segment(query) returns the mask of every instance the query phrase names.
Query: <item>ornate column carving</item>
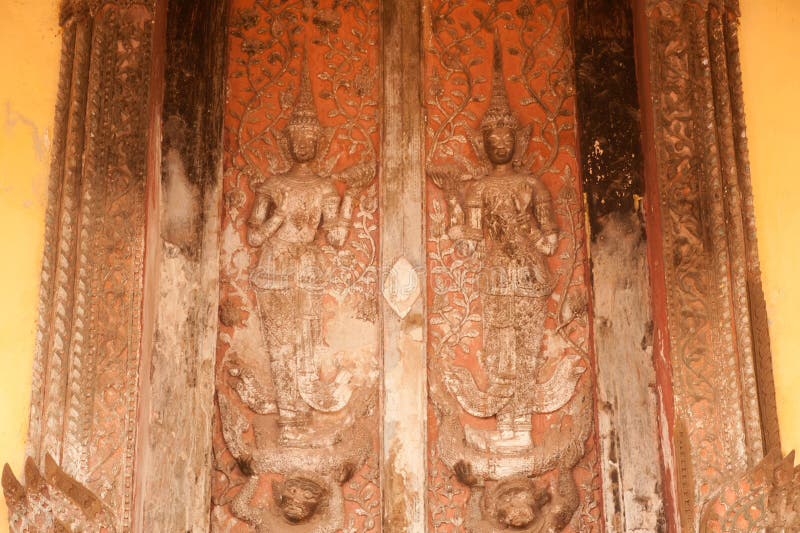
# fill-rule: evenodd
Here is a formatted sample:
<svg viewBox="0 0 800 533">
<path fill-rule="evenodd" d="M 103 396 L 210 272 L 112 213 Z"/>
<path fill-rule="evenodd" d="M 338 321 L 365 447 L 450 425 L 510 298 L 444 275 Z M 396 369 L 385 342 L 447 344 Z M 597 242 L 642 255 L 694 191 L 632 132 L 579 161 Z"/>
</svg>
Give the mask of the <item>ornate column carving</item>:
<svg viewBox="0 0 800 533">
<path fill-rule="evenodd" d="M 137 427 L 141 346 L 143 278 L 149 113 L 154 2 L 114 1 L 65 1 L 62 8 L 63 46 L 48 204 L 31 406 L 29 454 L 25 488 L 16 483 L 9 470 L 3 484 L 9 498 L 12 529 L 24 531 L 40 530 L 42 515 L 33 508 L 62 520 L 36 472 L 59 472 L 95 496 L 74 501 L 87 512 L 92 500 L 105 509 L 111 530 L 125 531 L 130 527 L 133 496 L 132 486 Z"/>
<path fill-rule="evenodd" d="M 725 486 L 757 466 L 767 451 L 780 449 L 764 303 L 760 282 L 741 93 L 737 40 L 738 6 L 735 1 L 684 1 L 648 0 L 643 8 L 647 21 L 641 26 L 647 46 L 642 63 L 651 65 L 647 76 L 649 120 L 652 127 L 653 171 L 649 177 L 648 197 L 660 213 L 648 221 L 657 234 L 662 231 L 663 286 L 654 293 L 664 295 L 666 319 L 669 358 L 672 370 L 674 413 L 672 421 L 678 513 L 684 530 L 697 530 L 703 515 Z"/>
</svg>

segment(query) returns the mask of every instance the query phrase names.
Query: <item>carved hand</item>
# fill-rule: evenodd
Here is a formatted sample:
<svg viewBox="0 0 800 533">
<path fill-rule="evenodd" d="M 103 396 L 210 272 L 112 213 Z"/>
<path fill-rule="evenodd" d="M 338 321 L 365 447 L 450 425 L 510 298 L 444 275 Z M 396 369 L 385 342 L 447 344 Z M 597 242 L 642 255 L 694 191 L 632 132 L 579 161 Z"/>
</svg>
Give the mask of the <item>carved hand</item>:
<svg viewBox="0 0 800 533">
<path fill-rule="evenodd" d="M 273 216 L 278 214 L 283 215 L 285 211 L 285 207 L 289 204 L 289 191 L 284 190 L 281 195 L 280 200 L 276 202 L 276 208 L 275 212 Z"/>
<path fill-rule="evenodd" d="M 265 221 L 257 217 L 248 222 L 249 226 L 247 233 L 247 238 L 249 246 L 257 247 L 261 246 L 281 225 L 285 218 L 285 212 L 282 208 L 287 205 L 288 196 L 288 192 L 284 191 L 280 201 L 275 203 L 275 209 L 271 216 Z M 261 200 L 257 199 L 254 210 L 259 209 L 259 204 Z"/>
<path fill-rule="evenodd" d="M 477 477 L 473 474 L 471 464 L 460 459 L 453 467 L 456 476 L 461 483 L 468 486 L 475 486 L 478 482 Z"/>
<path fill-rule="evenodd" d="M 350 480 L 355 473 L 356 468 L 353 464 L 349 462 L 344 462 L 340 467 L 336 473 L 335 478 L 337 482 L 341 485 L 345 483 Z"/>
<path fill-rule="evenodd" d="M 475 230 L 464 225 L 458 225 L 456 226 L 452 226 L 448 231 L 448 235 L 454 242 L 457 253 L 462 257 L 469 257 L 477 250 L 477 242 L 482 236 L 479 230 Z"/>
<path fill-rule="evenodd" d="M 248 228 L 247 235 L 247 240 L 249 245 L 253 247 L 260 247 L 264 242 L 267 236 L 265 229 L 265 224 L 262 224 L 258 226 L 252 226 Z"/>
<path fill-rule="evenodd" d="M 475 240 L 467 239 L 463 239 L 456 241 L 455 246 L 456 251 L 459 256 L 464 257 L 469 257 L 473 255 L 477 247 L 477 243 Z"/>
<path fill-rule="evenodd" d="M 541 237 L 536 243 L 536 248 L 542 253 L 548 256 L 552 256 L 555 252 L 557 245 L 557 234 L 553 234 Z"/>
<path fill-rule="evenodd" d="M 330 245 L 336 248 L 341 248 L 344 244 L 347 238 L 348 230 L 346 223 L 339 222 L 327 231 L 327 240 Z"/>
</svg>

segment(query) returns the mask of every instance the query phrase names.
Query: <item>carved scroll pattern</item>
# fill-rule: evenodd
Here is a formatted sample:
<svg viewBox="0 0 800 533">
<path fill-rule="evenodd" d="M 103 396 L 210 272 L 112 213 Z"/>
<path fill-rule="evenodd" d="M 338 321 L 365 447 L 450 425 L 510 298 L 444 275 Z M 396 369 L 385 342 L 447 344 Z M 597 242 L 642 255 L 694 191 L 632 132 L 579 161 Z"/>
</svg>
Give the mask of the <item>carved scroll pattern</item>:
<svg viewBox="0 0 800 533">
<path fill-rule="evenodd" d="M 95 131 L 105 132 L 94 151 L 91 145 L 87 146 L 85 175 L 90 177 L 90 186 L 97 189 L 85 191 L 85 200 L 97 202 L 97 213 L 103 214 L 92 231 L 96 236 L 85 263 L 79 262 L 79 269 L 88 270 L 87 317 L 92 325 L 87 336 L 88 363 L 86 367 L 94 390 L 90 405 L 84 405 L 83 424 L 89 435 L 87 484 L 118 513 L 122 525 L 130 523 L 134 450 L 137 419 L 145 215 L 145 183 L 147 135 L 147 115 L 140 112 L 147 106 L 150 59 L 146 43 L 150 42 L 152 28 L 148 11 L 141 7 L 132 7 L 127 11 L 105 10 L 100 13 L 95 36 L 95 47 L 106 55 L 97 88 L 118 93 L 105 95 L 105 101 L 90 102 L 89 114 L 92 118 L 92 107 L 97 106 L 95 117 L 102 118 Z M 82 376 L 75 381 L 86 381 L 86 376 Z"/>
<path fill-rule="evenodd" d="M 379 366 L 377 308 L 378 195 L 376 174 L 378 151 L 378 8 L 374 1 L 268 2 L 257 0 L 234 0 L 232 4 L 229 47 L 228 100 L 224 120 L 225 141 L 221 265 L 220 319 L 216 374 L 219 415 L 214 432 L 213 529 L 223 531 L 373 531 L 380 527 L 380 491 L 378 477 L 378 417 L 375 392 Z M 343 211 L 346 203 L 352 212 L 346 240 L 337 247 L 325 242 L 323 226 L 313 243 L 324 280 L 321 316 L 327 352 L 316 359 L 317 387 L 332 387 L 350 373 L 352 387 L 333 409 L 313 405 L 310 415 L 318 434 L 318 442 L 291 443 L 276 423 L 276 390 L 300 376 L 274 376 L 265 338 L 272 333 L 261 323 L 266 313 L 287 321 L 294 310 L 262 305 L 251 277 L 270 242 L 256 247 L 248 244 L 248 223 L 260 190 L 281 184 L 292 173 L 293 155 L 285 126 L 291 125 L 304 94 L 305 72 L 310 83 L 310 98 L 322 128 L 312 169 L 320 184 L 332 184 Z M 292 482 L 323 488 L 320 508 L 311 517 L 290 522 L 279 515 L 280 499 Z M 346 433 L 327 434 L 317 423 L 329 428 L 338 424 Z M 291 479 L 298 469 L 305 471 L 300 482 Z M 287 205 L 299 200 L 290 195 Z"/>
<path fill-rule="evenodd" d="M 113 516 L 113 527 L 123 531 L 130 526 L 138 396 L 143 272 L 147 133 L 152 31 L 152 6 L 134 2 L 65 3 L 61 18 L 65 28 L 47 219 L 46 251 L 43 266 L 29 438 L 30 472 L 44 467 L 46 455 L 52 455 L 63 471 L 97 495 Z"/>
<path fill-rule="evenodd" d="M 429 420 L 429 521 L 433 531 L 493 531 L 501 526 L 489 520 L 503 491 L 527 493 L 542 516 L 520 530 L 536 531 L 545 526 L 567 531 L 592 531 L 600 529 L 599 482 L 593 416 L 593 359 L 588 346 L 589 325 L 586 320 L 586 262 L 582 203 L 577 175 L 573 57 L 568 16 L 568 2 L 490 2 L 484 5 L 445 0 L 432 0 L 425 5 L 426 84 L 423 97 L 427 116 L 428 231 L 427 244 L 429 280 L 428 310 Z M 471 374 L 479 390 L 486 390 L 491 377 L 481 370 L 487 362 L 485 305 L 479 283 L 485 272 L 480 251 L 471 254 L 450 230 L 464 207 L 464 191 L 483 179 L 491 166 L 485 155 L 479 123 L 492 91 L 492 51 L 495 29 L 499 35 L 505 85 L 513 112 L 522 126 L 516 133 L 514 167 L 519 175 L 528 175 L 531 183 L 542 183 L 551 197 L 558 236 L 554 254 L 545 261 L 555 281 L 543 309 L 522 320 L 543 321 L 542 357 L 553 378 L 552 404 L 541 404 L 531 417 L 533 449 L 476 451 L 465 444 L 465 432 L 492 432 L 494 419 L 471 416 L 451 384 L 452 369 Z M 548 387 L 538 382 L 519 394 L 538 394 Z M 568 485 L 577 484 L 577 493 L 561 500 Z M 521 483 L 513 475 L 534 476 L 537 481 Z M 485 487 L 479 482 L 470 489 L 463 483 L 485 477 Z"/>
<path fill-rule="evenodd" d="M 774 398 L 770 376 L 763 376 L 769 347 L 754 333 L 764 329 L 759 282 L 752 283 L 758 267 L 741 108 L 741 102 L 731 102 L 731 83 L 737 84 L 738 62 L 735 51 L 736 6 L 729 2 L 653 2 L 648 2 L 649 43 L 653 66 L 652 79 L 654 95 L 658 177 L 662 214 L 668 329 L 673 372 L 679 505 L 683 526 L 694 530 L 698 524 L 700 506 L 723 481 L 756 464 L 765 454 L 764 432 L 774 447 L 777 438 L 772 428 L 763 429 L 762 420 L 771 421 L 769 398 Z M 759 392 L 766 399 L 759 407 Z M 751 309 L 751 297 L 759 307 Z"/>
</svg>

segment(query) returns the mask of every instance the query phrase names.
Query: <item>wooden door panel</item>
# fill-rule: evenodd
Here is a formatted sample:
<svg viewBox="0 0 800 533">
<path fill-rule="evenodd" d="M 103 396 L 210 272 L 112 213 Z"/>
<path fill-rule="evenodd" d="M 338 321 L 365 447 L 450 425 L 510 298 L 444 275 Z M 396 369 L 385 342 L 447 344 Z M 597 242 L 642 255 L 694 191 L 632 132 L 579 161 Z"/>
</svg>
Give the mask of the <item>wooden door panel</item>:
<svg viewBox="0 0 800 533">
<path fill-rule="evenodd" d="M 378 2 L 321 2 L 313 7 L 301 1 L 280 2 L 233 1 L 229 46 L 228 95 L 225 116 L 225 159 L 221 262 L 221 307 L 216 376 L 220 419 L 215 434 L 214 531 L 284 530 L 292 526 L 298 531 L 374 531 L 380 526 L 378 466 L 379 415 L 377 390 L 380 364 L 376 282 L 379 233 L 377 162 L 379 151 Z"/>
<path fill-rule="evenodd" d="M 219 530 L 292 527 L 310 531 L 380 528 L 379 442 L 381 422 L 377 391 L 383 354 L 379 351 L 378 280 L 389 306 L 382 309 L 404 321 L 418 296 L 414 289 L 418 268 L 410 262 L 413 230 L 385 228 L 390 238 L 404 241 L 384 248 L 383 272 L 377 272 L 381 229 L 376 174 L 379 152 L 378 4 L 273 4 L 241 0 L 232 5 L 226 113 L 219 341 L 216 372 L 219 421 L 215 434 L 214 527 Z M 497 3 L 476 8 L 446 1 L 423 4 L 424 75 L 422 109 L 425 119 L 426 225 L 425 253 L 428 381 L 427 439 L 403 443 L 406 452 L 427 457 L 427 527 L 434 531 L 487 530 L 503 526 L 589 530 L 597 524 L 599 491 L 593 420 L 593 362 L 590 354 L 582 203 L 577 176 L 574 79 L 567 3 Z M 483 142 L 505 125 L 514 130 L 513 165 L 499 178 Z M 413 387 L 412 377 L 383 377 L 387 387 Z M 306 159 L 302 139 L 314 140 L 317 154 Z M 519 501 L 519 508 L 499 509 L 509 496 Z M 394 341 L 391 327 L 383 332 L 384 346 Z M 390 154 L 403 152 L 402 146 L 383 146 Z M 399 210 L 418 210 L 421 206 L 401 205 Z"/>
<path fill-rule="evenodd" d="M 430 0 L 425 3 L 425 81 L 427 200 L 427 287 L 429 402 L 428 525 L 432 531 L 492 531 L 513 527 L 526 532 L 544 528 L 569 531 L 600 531 L 600 496 L 594 422 L 594 367 L 588 319 L 584 214 L 578 170 L 573 56 L 568 2 L 502 2 L 483 4 Z M 491 136 L 504 132 L 512 138 L 498 141 Z"/>
</svg>

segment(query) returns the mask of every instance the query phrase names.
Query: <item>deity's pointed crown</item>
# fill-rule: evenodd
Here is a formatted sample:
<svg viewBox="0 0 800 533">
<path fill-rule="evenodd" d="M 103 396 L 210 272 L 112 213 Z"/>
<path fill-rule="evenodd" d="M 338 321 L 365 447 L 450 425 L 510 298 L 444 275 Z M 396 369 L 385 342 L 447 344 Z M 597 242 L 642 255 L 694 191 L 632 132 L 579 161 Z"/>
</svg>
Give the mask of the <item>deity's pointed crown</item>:
<svg viewBox="0 0 800 533">
<path fill-rule="evenodd" d="M 495 29 L 494 42 L 492 87 L 490 103 L 481 123 L 481 130 L 486 131 L 500 127 L 508 127 L 513 129 L 517 129 L 518 123 L 511 110 L 508 97 L 506 90 L 505 81 L 502 70 L 502 54 L 499 33 Z"/>
<path fill-rule="evenodd" d="M 307 57 L 304 49 L 299 92 L 293 110 L 287 125 L 287 130 L 310 130 L 317 133 L 321 130 L 321 125 L 319 121 L 312 91 L 310 78 L 307 65 Z"/>
</svg>

